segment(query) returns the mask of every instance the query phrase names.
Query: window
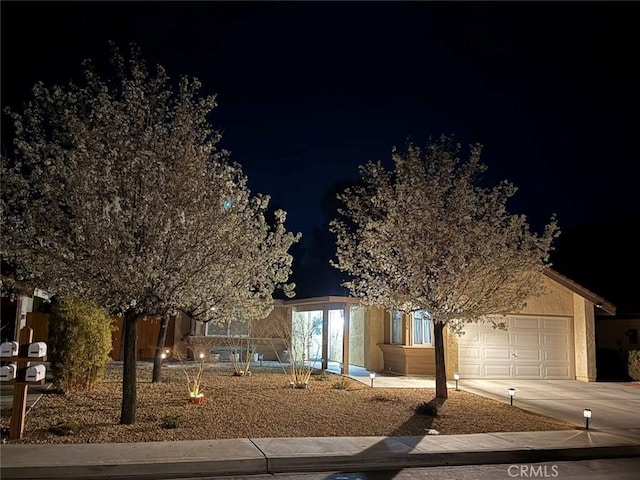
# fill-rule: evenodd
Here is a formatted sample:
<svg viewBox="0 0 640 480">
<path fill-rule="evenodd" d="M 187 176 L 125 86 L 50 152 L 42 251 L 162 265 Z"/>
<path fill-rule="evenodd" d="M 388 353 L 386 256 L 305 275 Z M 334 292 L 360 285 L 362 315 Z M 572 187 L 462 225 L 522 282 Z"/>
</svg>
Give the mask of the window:
<svg viewBox="0 0 640 480">
<path fill-rule="evenodd" d="M 205 333 L 206 336 L 231 337 L 247 337 L 249 332 L 249 321 L 239 315 L 234 318 L 223 321 L 213 321 L 206 322 L 205 327 L 206 328 Z"/>
<path fill-rule="evenodd" d="M 413 341 L 414 345 L 432 345 L 432 324 L 429 313 L 423 311 L 413 312 Z"/>
<path fill-rule="evenodd" d="M 402 344 L 402 313 L 398 311 L 393 311 L 391 319 L 391 344 Z"/>
</svg>

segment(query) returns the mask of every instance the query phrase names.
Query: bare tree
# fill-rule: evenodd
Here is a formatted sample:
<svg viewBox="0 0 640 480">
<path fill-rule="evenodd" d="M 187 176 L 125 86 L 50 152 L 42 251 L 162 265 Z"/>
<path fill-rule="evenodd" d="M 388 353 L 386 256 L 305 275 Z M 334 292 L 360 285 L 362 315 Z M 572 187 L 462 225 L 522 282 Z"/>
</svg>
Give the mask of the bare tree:
<svg viewBox="0 0 640 480">
<path fill-rule="evenodd" d="M 85 63 L 83 83 L 49 88 L 40 83 L 33 88 L 33 97 L 20 112 L 9 112 L 15 125 L 14 151 L 2 158 L 2 256 L 15 266 L 18 278 L 27 278 L 48 292 L 85 298 L 124 316 L 124 356 L 121 424 L 136 422 L 136 323 L 145 315 L 163 316 L 179 309 L 225 307 L 259 299 L 269 303 L 275 287 L 286 284 L 292 259 L 287 250 L 299 238 L 284 228 L 285 212 L 279 210 L 272 222 L 264 219 L 270 197 L 251 194 L 240 166 L 230 161 L 228 152 L 216 148 L 220 137 L 206 119 L 216 105 L 214 96 L 199 95 L 200 81 L 182 76 L 174 87 L 161 65 L 150 72 L 135 45 L 126 59 L 114 46 L 112 60 L 113 73 L 101 77 L 90 61 Z"/>
<path fill-rule="evenodd" d="M 509 214 L 505 205 L 517 188 L 505 180 L 491 189 L 480 186 L 480 177 L 487 167 L 480 162 L 481 146 L 472 144 L 467 162 L 460 161 L 461 146 L 445 135 L 421 149 L 408 142 L 405 152 L 393 151 L 394 171 L 387 171 L 380 162 L 360 166 L 363 185 L 347 188 L 339 197 L 343 206 L 331 224 L 332 231 L 337 235 L 337 261 L 333 266 L 352 275 L 352 280 L 345 283 L 352 295 L 361 298 L 364 304 L 410 313 L 420 311 L 428 312 L 434 326 L 434 342 L 436 358 L 436 397 L 447 398 L 443 327 L 459 333 L 466 322 L 487 321 L 487 315 L 505 314 L 523 308 L 527 299 L 544 291 L 541 272 L 547 264 L 552 242 L 559 232 L 554 216 L 541 235 L 531 232 L 525 215 Z"/>
</svg>

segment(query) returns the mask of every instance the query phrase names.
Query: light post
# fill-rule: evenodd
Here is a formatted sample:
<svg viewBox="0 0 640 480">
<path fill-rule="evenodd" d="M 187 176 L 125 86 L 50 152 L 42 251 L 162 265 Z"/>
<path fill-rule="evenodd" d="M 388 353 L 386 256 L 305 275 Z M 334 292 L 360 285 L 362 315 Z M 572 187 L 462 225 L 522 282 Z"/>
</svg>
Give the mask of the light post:
<svg viewBox="0 0 640 480">
<path fill-rule="evenodd" d="M 516 393 L 516 389 L 512 387 L 508 389 L 508 393 L 510 398 L 510 406 L 513 406 L 513 399 Z"/>
<path fill-rule="evenodd" d="M 589 428 L 589 423 L 591 416 L 592 418 L 592 413 L 591 409 L 584 409 L 583 412 L 583 416 L 585 420 L 585 429 L 588 430 Z"/>
<path fill-rule="evenodd" d="M 455 381 L 455 390 L 458 391 L 459 391 L 459 382 L 460 376 L 458 372 L 455 372 L 453 375 L 453 377 Z"/>
<path fill-rule="evenodd" d="M 371 382 L 371 386 L 373 389 L 374 384 L 374 380 L 376 375 L 375 372 L 371 372 L 369 375 L 369 377 Z"/>
</svg>

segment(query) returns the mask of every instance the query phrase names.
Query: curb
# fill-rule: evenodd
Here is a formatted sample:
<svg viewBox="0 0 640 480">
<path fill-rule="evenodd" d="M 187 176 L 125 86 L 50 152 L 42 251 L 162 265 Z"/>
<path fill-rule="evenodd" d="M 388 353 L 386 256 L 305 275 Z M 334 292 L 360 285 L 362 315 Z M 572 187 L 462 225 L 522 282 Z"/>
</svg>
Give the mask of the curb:
<svg viewBox="0 0 640 480">
<path fill-rule="evenodd" d="M 129 479 L 164 480 L 185 478 L 288 473 L 378 471 L 420 467 L 495 464 L 522 464 L 543 462 L 640 457 L 640 440 L 622 435 L 600 432 L 559 431 L 555 432 L 539 432 L 458 435 L 435 437 L 342 437 L 243 439 L 125 444 L 3 445 L 0 472 L 2 480 L 96 480 L 100 479 L 121 480 Z"/>
</svg>

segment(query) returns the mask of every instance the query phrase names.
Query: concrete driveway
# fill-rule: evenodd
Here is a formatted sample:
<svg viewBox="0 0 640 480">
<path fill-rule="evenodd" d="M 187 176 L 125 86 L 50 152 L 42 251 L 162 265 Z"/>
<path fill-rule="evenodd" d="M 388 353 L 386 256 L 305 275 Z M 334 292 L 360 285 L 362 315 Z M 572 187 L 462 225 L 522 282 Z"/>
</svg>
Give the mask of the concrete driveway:
<svg viewBox="0 0 640 480">
<path fill-rule="evenodd" d="M 509 403 L 508 388 L 515 387 L 514 406 L 579 425 L 584 425 L 583 411 L 586 407 L 592 410 L 592 417 L 590 421 L 590 429 L 599 430 L 625 430 L 633 436 L 640 438 L 640 383 L 596 382 L 587 383 L 573 380 L 494 380 L 460 379 L 460 389 L 504 402 Z"/>
</svg>

